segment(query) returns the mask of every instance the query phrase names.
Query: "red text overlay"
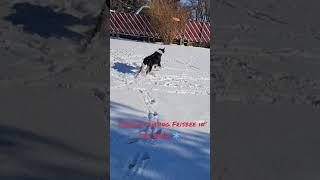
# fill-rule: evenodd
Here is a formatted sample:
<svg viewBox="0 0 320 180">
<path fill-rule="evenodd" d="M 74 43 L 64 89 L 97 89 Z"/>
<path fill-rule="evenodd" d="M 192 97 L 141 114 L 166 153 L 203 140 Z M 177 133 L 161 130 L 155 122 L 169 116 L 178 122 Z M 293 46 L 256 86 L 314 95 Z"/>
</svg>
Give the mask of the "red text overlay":
<svg viewBox="0 0 320 180">
<path fill-rule="evenodd" d="M 172 122 L 151 122 L 153 123 L 148 122 L 144 123 L 145 122 L 119 122 L 118 125 L 120 127 L 152 127 L 150 126 L 157 127 L 177 127 L 190 128 L 199 127 L 203 127 L 208 123 L 204 122 L 184 122 L 174 121 Z"/>
</svg>

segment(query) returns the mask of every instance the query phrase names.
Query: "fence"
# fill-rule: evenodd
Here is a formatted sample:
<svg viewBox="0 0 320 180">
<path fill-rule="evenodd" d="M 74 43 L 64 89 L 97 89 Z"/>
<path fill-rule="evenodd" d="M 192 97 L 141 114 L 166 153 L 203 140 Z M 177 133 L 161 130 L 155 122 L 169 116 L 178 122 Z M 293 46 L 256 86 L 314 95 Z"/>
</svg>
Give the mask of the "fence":
<svg viewBox="0 0 320 180">
<path fill-rule="evenodd" d="M 137 14 L 118 12 L 111 12 L 110 17 L 110 34 L 118 34 L 123 35 L 140 38 L 160 39 L 159 35 L 156 31 L 152 26 L 150 22 L 150 18 L 147 16 Z M 210 43 L 210 24 L 206 22 L 200 22 L 192 20 L 189 20 L 186 24 L 185 28 L 179 32 L 178 32 L 176 36 L 176 40 L 180 42 L 185 42 L 193 44 L 194 43 L 206 44 L 208 46 Z"/>
</svg>

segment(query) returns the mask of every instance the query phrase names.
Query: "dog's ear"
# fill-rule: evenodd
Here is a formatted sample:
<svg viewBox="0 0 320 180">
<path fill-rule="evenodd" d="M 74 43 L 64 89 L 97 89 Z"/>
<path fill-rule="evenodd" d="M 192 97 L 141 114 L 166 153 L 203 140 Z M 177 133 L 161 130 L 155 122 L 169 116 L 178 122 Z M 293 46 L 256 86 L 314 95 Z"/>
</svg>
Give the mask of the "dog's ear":
<svg viewBox="0 0 320 180">
<path fill-rule="evenodd" d="M 166 49 L 162 48 L 157 49 L 163 52 L 162 53 L 166 52 L 165 51 L 165 50 Z"/>
</svg>

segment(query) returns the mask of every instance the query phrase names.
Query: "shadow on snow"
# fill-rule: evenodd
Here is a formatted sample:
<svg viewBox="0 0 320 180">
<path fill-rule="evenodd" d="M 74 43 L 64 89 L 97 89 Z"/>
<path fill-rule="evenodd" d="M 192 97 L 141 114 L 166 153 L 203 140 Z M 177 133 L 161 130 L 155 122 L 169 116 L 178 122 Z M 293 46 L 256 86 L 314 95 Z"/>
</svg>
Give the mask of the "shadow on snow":
<svg viewBox="0 0 320 180">
<path fill-rule="evenodd" d="M 111 114 L 110 137 L 110 146 L 111 170 L 110 168 L 111 178 L 118 179 L 121 170 L 126 169 L 126 162 L 123 162 L 123 156 L 127 155 L 130 157 L 140 151 L 149 151 L 153 165 L 161 163 L 161 169 L 155 172 L 147 167 L 145 169 L 149 174 L 152 173 L 154 177 L 158 177 L 161 178 L 163 174 L 166 177 L 174 177 L 179 178 L 179 176 L 188 177 L 187 179 L 210 179 L 210 137 L 208 133 L 198 132 L 180 132 L 181 140 L 175 140 L 171 138 L 167 139 L 158 139 L 159 144 L 155 147 L 147 143 L 142 139 L 135 143 L 130 144 L 126 143 L 132 132 L 136 132 L 141 129 L 129 127 L 121 128 L 117 126 L 118 122 L 147 122 L 147 117 L 137 115 L 135 114 L 140 114 L 140 111 L 135 111 L 135 108 L 119 104 L 119 103 L 115 106 L 115 102 L 111 102 L 110 110 Z M 188 172 L 184 167 L 189 167 L 193 167 L 192 171 Z M 136 176 L 142 179 L 145 178 L 136 173 Z M 178 129 L 174 130 L 170 132 L 178 132 Z M 163 127 L 164 132 L 168 130 Z M 116 108 L 117 106 L 121 106 L 121 108 Z M 195 171 L 197 177 L 194 176 Z M 164 142 L 169 141 L 171 142 Z"/>
<path fill-rule="evenodd" d="M 70 145 L 64 143 L 59 140 L 33 133 L 32 131 L 22 129 L 10 126 L 0 125 L 0 153 L 1 157 L 5 157 L 6 161 L 10 161 L 6 168 L 15 167 L 19 167 L 26 168 L 31 172 L 23 175 L 18 175 L 13 171 L 9 171 L 0 175 L 0 179 L 16 180 L 21 179 L 28 179 L 32 180 L 43 179 L 51 180 L 58 179 L 82 180 L 89 179 L 96 179 L 100 174 L 97 172 L 85 170 L 79 166 L 71 163 L 65 164 L 56 164 L 57 160 L 61 159 L 61 162 L 65 162 L 64 157 L 73 157 L 76 159 L 82 159 L 88 162 L 96 164 L 100 164 L 105 161 L 103 157 L 99 157 L 88 152 L 85 152 Z M 46 155 L 45 155 L 40 152 L 46 152 Z M 59 153 L 58 157 L 55 156 Z"/>
<path fill-rule="evenodd" d="M 136 69 L 136 67 L 123 63 L 116 62 L 112 67 L 114 69 L 118 71 L 119 72 L 127 74 L 135 74 L 135 71 L 132 71 Z"/>
<path fill-rule="evenodd" d="M 9 15 L 4 19 L 15 25 L 23 25 L 23 30 L 29 33 L 33 34 L 37 34 L 42 37 L 47 38 L 52 37 L 61 38 L 66 37 L 64 38 L 81 39 L 82 35 L 67 28 L 67 26 L 78 25 L 93 25 L 95 22 L 95 18 L 88 17 L 80 18 L 73 16 L 69 14 L 61 13 L 56 12 L 49 7 L 46 7 L 35 5 L 28 3 L 18 3 L 12 6 L 15 11 L 15 13 Z"/>
</svg>

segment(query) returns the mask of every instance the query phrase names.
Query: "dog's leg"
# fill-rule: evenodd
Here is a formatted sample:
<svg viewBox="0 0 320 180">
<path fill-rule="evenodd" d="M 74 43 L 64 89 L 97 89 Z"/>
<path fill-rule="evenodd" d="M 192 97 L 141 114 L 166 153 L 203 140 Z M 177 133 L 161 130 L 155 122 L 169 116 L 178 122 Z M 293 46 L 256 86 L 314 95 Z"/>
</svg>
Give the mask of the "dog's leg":
<svg viewBox="0 0 320 180">
<path fill-rule="evenodd" d="M 150 63 L 148 66 L 148 69 L 146 73 L 147 75 L 150 71 L 151 73 L 152 67 L 152 65 Z"/>
<path fill-rule="evenodd" d="M 144 67 L 145 66 L 144 63 L 142 63 L 139 70 L 136 74 L 135 77 L 137 77 L 140 73 Z"/>
</svg>

